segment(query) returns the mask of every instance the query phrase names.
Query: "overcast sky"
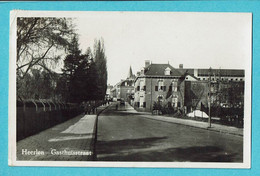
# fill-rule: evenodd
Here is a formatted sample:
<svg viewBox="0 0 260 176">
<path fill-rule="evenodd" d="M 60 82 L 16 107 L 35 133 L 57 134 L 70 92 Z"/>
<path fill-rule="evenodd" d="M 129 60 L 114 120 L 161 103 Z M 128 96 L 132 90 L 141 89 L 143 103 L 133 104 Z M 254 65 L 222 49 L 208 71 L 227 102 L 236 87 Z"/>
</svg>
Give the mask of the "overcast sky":
<svg viewBox="0 0 260 176">
<path fill-rule="evenodd" d="M 79 38 L 80 46 L 83 52 L 89 47 L 93 48 L 94 40 L 103 37 L 106 51 L 108 72 L 108 83 L 115 84 L 121 80 L 126 78 L 131 65 L 135 75 L 144 65 L 145 60 L 150 60 L 154 63 L 169 63 L 174 67 L 178 67 L 180 63 L 186 68 L 223 68 L 244 69 L 246 60 L 251 58 L 251 14 L 233 13 L 180 13 L 152 12 L 88 12 L 75 20 L 76 27 L 79 34 Z"/>
</svg>

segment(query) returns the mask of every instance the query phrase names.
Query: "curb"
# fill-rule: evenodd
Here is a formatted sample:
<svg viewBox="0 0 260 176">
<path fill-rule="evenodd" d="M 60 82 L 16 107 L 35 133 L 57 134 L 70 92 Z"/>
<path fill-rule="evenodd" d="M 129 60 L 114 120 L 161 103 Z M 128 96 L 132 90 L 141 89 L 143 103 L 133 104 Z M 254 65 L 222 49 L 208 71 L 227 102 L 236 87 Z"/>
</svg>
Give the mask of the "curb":
<svg viewBox="0 0 260 176">
<path fill-rule="evenodd" d="M 224 131 L 216 129 L 211 128 L 213 127 L 209 128 L 205 128 L 192 125 L 186 124 L 175 122 L 170 121 L 166 121 L 163 119 L 157 119 L 146 117 L 145 115 L 141 115 L 142 117 L 150 119 L 150 120 L 161 121 L 168 123 L 172 123 L 182 125 L 191 127 L 205 130 L 217 132 L 222 133 L 231 134 L 229 135 L 234 135 L 238 136 L 243 137 L 243 134 L 240 134 L 232 132 Z"/>
<path fill-rule="evenodd" d="M 97 159 L 96 149 L 97 137 L 97 132 L 98 120 L 98 116 L 105 110 L 109 107 L 110 107 L 110 104 L 103 109 L 99 111 L 96 115 L 96 120 L 95 120 L 93 132 L 92 137 L 91 147 L 90 147 L 91 149 L 92 154 L 93 152 L 92 159 L 94 161 L 98 160 Z"/>
</svg>

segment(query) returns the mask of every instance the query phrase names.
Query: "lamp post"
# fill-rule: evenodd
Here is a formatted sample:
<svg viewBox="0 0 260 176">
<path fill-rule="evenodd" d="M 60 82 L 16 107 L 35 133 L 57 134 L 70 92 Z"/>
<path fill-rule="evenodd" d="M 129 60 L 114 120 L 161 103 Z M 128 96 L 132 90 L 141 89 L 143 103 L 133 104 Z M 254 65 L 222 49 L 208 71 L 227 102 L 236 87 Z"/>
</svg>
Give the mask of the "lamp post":
<svg viewBox="0 0 260 176">
<path fill-rule="evenodd" d="M 211 128 L 211 66 L 209 69 L 209 94 L 208 92 L 209 99 L 208 97 L 209 101 L 208 99 L 209 103 L 208 104 L 209 108 L 209 112 L 207 113 L 209 113 L 208 124 L 208 128 Z"/>
</svg>

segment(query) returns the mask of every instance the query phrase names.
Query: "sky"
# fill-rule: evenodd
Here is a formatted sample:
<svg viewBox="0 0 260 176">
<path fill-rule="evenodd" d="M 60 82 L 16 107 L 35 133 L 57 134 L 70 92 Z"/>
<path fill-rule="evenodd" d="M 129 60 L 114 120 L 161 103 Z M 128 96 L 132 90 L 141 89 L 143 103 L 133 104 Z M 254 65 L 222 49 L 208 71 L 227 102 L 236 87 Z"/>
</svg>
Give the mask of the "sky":
<svg viewBox="0 0 260 176">
<path fill-rule="evenodd" d="M 114 85 L 122 79 L 126 78 L 131 65 L 134 75 L 144 67 L 145 60 L 149 60 L 153 63 L 169 63 L 174 67 L 179 67 L 179 64 L 183 64 L 185 68 L 216 68 L 245 69 L 247 60 L 251 58 L 251 33 L 252 29 L 251 22 L 251 14 L 247 13 L 207 13 L 175 12 L 85 12 L 75 19 L 75 23 L 79 39 L 80 47 L 84 53 L 88 47 L 93 48 L 94 40 L 103 37 L 107 59 L 108 77 L 108 83 Z"/>
</svg>

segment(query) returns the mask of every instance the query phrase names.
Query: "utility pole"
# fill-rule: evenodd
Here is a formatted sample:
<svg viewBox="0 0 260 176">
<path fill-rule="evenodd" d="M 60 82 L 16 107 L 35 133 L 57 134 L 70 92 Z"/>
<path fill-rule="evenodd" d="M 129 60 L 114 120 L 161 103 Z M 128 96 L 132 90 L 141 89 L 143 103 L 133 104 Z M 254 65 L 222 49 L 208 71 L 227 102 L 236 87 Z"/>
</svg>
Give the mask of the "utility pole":
<svg viewBox="0 0 260 176">
<path fill-rule="evenodd" d="M 152 78 L 150 78 L 151 80 L 151 90 L 150 88 L 151 92 L 151 96 L 150 105 L 150 109 L 152 112 L 153 114 L 153 110 L 152 97 L 152 93 L 153 89 L 152 84 Z"/>
<path fill-rule="evenodd" d="M 207 113 L 209 113 L 208 124 L 208 128 L 211 128 L 211 66 L 209 69 L 209 92 L 208 97 L 209 95 L 209 101 L 208 99 L 209 103 L 208 104 L 209 108 L 209 112 Z"/>
</svg>

